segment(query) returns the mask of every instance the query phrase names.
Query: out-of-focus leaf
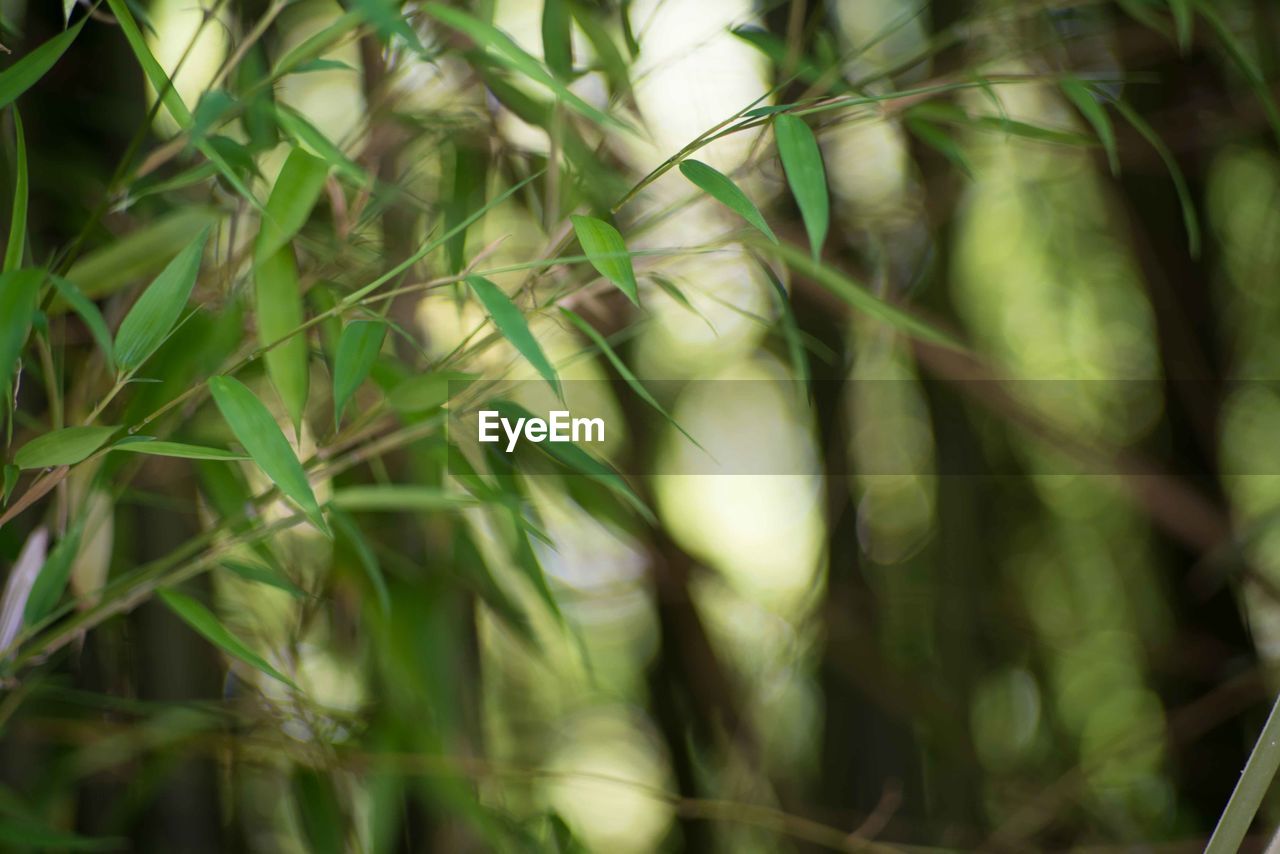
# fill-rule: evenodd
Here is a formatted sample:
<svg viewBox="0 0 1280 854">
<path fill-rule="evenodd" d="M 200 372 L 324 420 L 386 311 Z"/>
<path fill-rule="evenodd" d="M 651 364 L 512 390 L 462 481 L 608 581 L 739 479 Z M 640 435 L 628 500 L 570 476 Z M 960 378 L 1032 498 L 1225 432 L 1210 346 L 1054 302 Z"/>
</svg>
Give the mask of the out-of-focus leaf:
<svg viewBox="0 0 1280 854">
<path fill-rule="evenodd" d="M 562 79 L 567 80 L 571 78 L 573 67 L 573 56 L 571 40 L 571 19 L 567 5 L 567 0 L 544 0 L 541 23 L 544 57 L 548 68 Z"/>
<path fill-rule="evenodd" d="M 43 43 L 0 72 L 0 108 L 7 106 L 42 78 L 52 67 L 76 38 L 88 18 L 86 17 L 70 28 Z"/>
<path fill-rule="evenodd" d="M 590 339 L 601 351 L 636 395 L 656 411 L 698 448 L 703 448 L 647 390 L 608 343 L 603 336 L 581 317 L 569 309 L 561 307 L 560 311 L 567 320 Z"/>
<path fill-rule="evenodd" d="M 926 144 L 940 153 L 969 178 L 974 178 L 973 169 L 963 149 L 957 141 L 939 126 L 924 118 L 908 114 L 906 125 L 913 135 Z"/>
<path fill-rule="evenodd" d="M 234 435 L 258 466 L 286 497 L 294 501 L 312 523 L 327 536 L 331 536 L 331 532 L 324 518 L 302 465 L 267 407 L 243 384 L 231 377 L 221 376 L 211 378 L 208 383 L 215 402 Z"/>
<path fill-rule="evenodd" d="M 121 323 L 115 339 L 114 352 L 117 367 L 122 373 L 134 370 L 142 364 L 159 348 L 174 326 L 187 303 L 197 278 L 209 232 L 207 227 L 171 261 L 142 294 Z"/>
<path fill-rule="evenodd" d="M 3 504 L 7 504 L 17 483 L 21 470 L 15 465 L 6 463 L 3 467 Z"/>
<path fill-rule="evenodd" d="M 483 277 L 469 275 L 467 282 L 499 331 L 508 341 L 538 372 L 549 384 L 557 395 L 561 394 L 560 381 L 553 366 L 532 334 L 522 313 L 498 286 Z"/>
<path fill-rule="evenodd" d="M 1086 85 L 1076 77 L 1066 77 L 1059 83 L 1064 93 L 1093 128 L 1106 153 L 1112 175 L 1118 175 L 1120 170 L 1116 140 L 1110 120 L 1103 106 Z"/>
<path fill-rule="evenodd" d="M 630 91 L 629 63 L 615 45 L 607 27 L 595 17 L 593 10 L 584 5 L 573 0 L 566 0 L 572 15 L 593 48 L 595 63 L 601 67 L 613 93 L 619 95 Z"/>
<path fill-rule="evenodd" d="M 203 92 L 192 114 L 192 124 L 188 132 L 189 145 L 193 145 L 198 141 L 204 139 L 213 128 L 237 106 L 237 100 L 229 93 L 221 88 Z"/>
<path fill-rule="evenodd" d="M 327 58 L 317 58 L 302 63 L 293 68 L 290 73 L 297 74 L 325 71 L 341 70 L 354 72 L 356 70 L 352 66 L 347 63 L 338 60 Z"/>
<path fill-rule="evenodd" d="M 379 355 L 385 338 L 387 327 L 385 323 L 378 321 L 358 320 L 350 323 L 345 327 L 339 341 L 334 362 L 333 377 L 334 419 L 335 430 L 350 398 L 369 374 Z"/>
<path fill-rule="evenodd" d="M 276 345 L 263 356 L 267 372 L 296 429 L 300 426 L 309 391 L 309 352 L 305 334 L 295 334 L 280 343 L 275 343 L 289 336 L 303 323 L 304 312 L 292 247 L 286 245 L 278 249 L 275 255 L 259 262 L 255 272 L 255 292 L 259 341 L 262 346 Z"/>
<path fill-rule="evenodd" d="M 175 458 L 207 460 L 235 461 L 249 459 L 245 455 L 219 448 L 194 445 L 169 441 L 158 440 L 143 436 L 132 436 L 113 445 L 109 450 Z"/>
<path fill-rule="evenodd" d="M 174 257 L 174 247 L 185 245 L 208 228 L 221 217 L 213 208 L 183 208 L 150 224 L 138 228 L 80 259 L 65 275 L 90 299 L 105 297 L 132 281 L 153 272 Z"/>
<path fill-rule="evenodd" d="M 10 272 L 0 273 L 0 395 L 8 396 L 14 367 L 25 343 L 35 314 L 38 292 L 44 276 L 44 271 L 35 269 L 23 269 Z"/>
<path fill-rule="evenodd" d="M 422 44 L 416 33 L 406 20 L 401 10 L 400 0 L 354 0 L 353 6 L 363 14 L 368 23 L 372 26 L 383 44 L 389 44 L 393 37 L 398 37 L 417 54 L 430 60 L 431 56 Z"/>
<path fill-rule="evenodd" d="M 1186 3 L 1193 3 L 1196 9 L 1210 26 L 1232 60 L 1244 75 L 1262 105 L 1276 141 L 1280 142 L 1280 111 L 1272 94 L 1271 85 L 1252 57 L 1252 52 L 1242 44 L 1220 13 L 1220 4 L 1206 0 L 1181 0 Z"/>
<path fill-rule="evenodd" d="M 229 571 L 246 580 L 267 585 L 282 590 L 294 598 L 301 599 L 307 597 L 305 592 L 280 572 L 275 569 L 265 566 L 232 559 L 224 559 L 220 564 Z"/>
<path fill-rule="evenodd" d="M 0 844 L 12 851 L 34 850 L 47 851 L 113 851 L 127 848 L 127 840 L 120 838 L 82 836 L 71 832 L 54 829 L 35 822 L 12 816 L 0 816 Z"/>
<path fill-rule="evenodd" d="M 562 616 L 558 603 L 548 582 L 546 574 L 533 548 L 524 525 L 520 508 L 514 503 L 506 506 L 513 523 L 514 547 L 512 557 L 517 565 L 533 585 L 550 612 L 559 620 Z"/>
<path fill-rule="evenodd" d="M 296 71 L 304 65 L 317 61 L 320 55 L 340 39 L 365 23 L 363 11 L 352 10 L 344 13 L 323 29 L 309 36 L 285 52 L 277 61 L 271 72 L 272 78 L 279 78 Z"/>
<path fill-rule="evenodd" d="M 688 159 L 681 162 L 680 171 L 689 180 L 705 192 L 732 210 L 770 239 L 777 243 L 776 237 L 756 206 L 732 180 L 710 166 L 697 160 Z"/>
<path fill-rule="evenodd" d="M 228 631 L 211 611 L 198 601 L 177 591 L 161 589 L 156 592 L 161 601 L 194 630 L 223 651 L 262 672 L 297 690 L 297 686 L 288 678 L 273 667 L 264 659 Z"/>
<path fill-rule="evenodd" d="M 334 491 L 330 504 L 338 509 L 348 511 L 425 511 L 448 510 L 475 505 L 475 501 L 466 495 L 447 492 L 436 487 L 401 484 L 378 484 L 339 488 Z"/>
<path fill-rule="evenodd" d="M 14 463 L 23 469 L 44 468 L 75 464 L 84 460 L 104 445 L 109 438 L 118 428 L 114 426 L 74 426 L 46 433 L 33 439 L 17 451 L 14 457 Z"/>
<path fill-rule="evenodd" d="M 338 533 L 350 545 L 374 590 L 382 613 L 387 614 L 391 608 L 391 599 L 381 566 L 373 549 L 353 518 L 343 511 L 336 509 L 331 506 L 330 514 Z"/>
<path fill-rule="evenodd" d="M 83 321 L 100 349 L 107 363 L 110 364 L 114 362 L 112 338 L 106 323 L 96 305 L 84 295 L 74 283 L 63 277 L 50 274 L 50 278 L 59 295 Z"/>
<path fill-rule="evenodd" d="M 456 228 L 459 224 L 464 223 L 470 214 L 484 205 L 485 187 L 489 156 L 485 146 L 460 141 L 455 145 L 451 188 L 444 212 L 446 230 L 455 231 L 445 243 L 449 271 L 457 275 L 465 265 L 466 227 Z"/>
<path fill-rule="evenodd" d="M 255 245 L 255 259 L 259 262 L 274 255 L 293 238 L 307 220 L 323 189 L 328 167 L 325 162 L 295 147 L 290 152 L 279 174 L 263 211 L 261 227 Z"/>
<path fill-rule="evenodd" d="M 9 572 L 0 601 L 0 654 L 6 653 L 21 629 L 29 596 L 45 562 L 48 538 L 47 529 L 42 526 L 36 528 L 28 537 L 17 559 Z"/>
<path fill-rule="evenodd" d="M 1191 44 L 1193 22 L 1193 12 L 1190 0 L 1168 0 L 1169 5 L 1175 25 L 1175 30 L 1178 46 L 1184 53 Z"/>
<path fill-rule="evenodd" d="M 292 786 L 294 802 L 298 809 L 300 822 L 307 844 L 308 850 L 317 854 L 343 854 L 346 849 L 343 812 L 330 776 L 309 768 L 297 768 L 293 775 Z"/>
<path fill-rule="evenodd" d="M 28 166 L 23 124 L 16 106 L 13 111 L 15 130 L 15 144 L 16 148 L 14 194 L 11 212 L 11 225 L 3 263 L 3 273 L 12 272 L 21 266 L 26 238 L 28 206 Z"/>
<path fill-rule="evenodd" d="M 635 305 L 639 305 L 638 287 L 630 254 L 620 233 L 612 225 L 593 217 L 574 214 L 571 219 L 577 237 L 586 255 L 595 269 L 607 279 L 619 287 Z"/>
<path fill-rule="evenodd" d="M 71 526 L 49 554 L 33 585 L 25 607 L 24 622 L 26 626 L 33 626 L 42 620 L 54 610 L 67 588 L 73 561 L 79 549 L 82 535 L 83 521 Z"/>
<path fill-rule="evenodd" d="M 447 26 L 466 35 L 479 47 L 488 51 L 495 59 L 521 76 L 539 82 L 553 91 L 557 97 L 573 110 L 599 124 L 634 133 L 634 129 L 624 122 L 592 106 L 574 93 L 532 56 L 519 47 L 517 43 L 500 30 L 461 11 L 432 1 L 423 10 Z"/>
<path fill-rule="evenodd" d="M 394 387 L 388 394 L 388 404 L 397 411 L 412 413 L 423 412 L 437 408 L 447 403 L 451 395 L 450 383 L 469 383 L 476 379 L 476 375 L 453 371 L 444 371 L 409 377 Z"/>
<path fill-rule="evenodd" d="M 829 227 L 829 203 L 824 165 L 816 139 L 806 123 L 797 117 L 783 114 L 774 119 L 774 130 L 778 149 L 790 189 L 800 211 L 808 234 L 813 257 L 818 259 Z"/>
<path fill-rule="evenodd" d="M 966 124 L 976 129 L 1003 133 L 1010 136 L 1020 137 L 1039 142 L 1076 147 L 1087 147 L 1093 145 L 1094 141 L 1084 134 L 1040 126 L 1007 118 L 1002 116 L 972 116 L 967 119 Z"/>
<path fill-rule="evenodd" d="M 1183 173 L 1171 151 L 1153 128 L 1134 110 L 1126 103 L 1117 99 L 1113 102 L 1116 109 L 1147 141 L 1159 155 L 1169 173 L 1179 200 L 1185 228 L 1188 235 L 1188 252 L 1193 257 L 1198 257 L 1200 249 L 1200 235 L 1198 219 L 1191 193 Z"/>
<path fill-rule="evenodd" d="M 295 110 L 282 104 L 276 107 L 276 118 L 282 128 L 300 144 L 310 149 L 338 173 L 346 177 L 358 186 L 367 186 L 373 183 L 373 177 L 359 165 L 346 156 L 339 147 Z"/>
<path fill-rule="evenodd" d="M 273 87 L 261 85 L 261 81 L 267 78 L 269 73 L 266 51 L 260 42 L 251 46 L 233 72 L 236 89 L 246 99 L 240 121 L 250 145 L 255 149 L 264 150 L 274 147 L 279 139 L 276 124 L 276 115 Z"/>
</svg>

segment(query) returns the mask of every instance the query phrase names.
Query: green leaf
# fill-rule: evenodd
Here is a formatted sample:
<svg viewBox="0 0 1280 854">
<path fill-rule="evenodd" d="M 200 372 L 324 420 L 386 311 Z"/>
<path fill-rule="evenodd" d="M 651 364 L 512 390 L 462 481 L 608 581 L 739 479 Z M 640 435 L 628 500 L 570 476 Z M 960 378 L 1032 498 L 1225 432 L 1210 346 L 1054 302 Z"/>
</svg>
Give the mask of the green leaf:
<svg viewBox="0 0 1280 854">
<path fill-rule="evenodd" d="M 423 412 L 438 408 L 448 402 L 451 395 L 450 383 L 469 383 L 477 378 L 475 374 L 453 371 L 444 371 L 410 377 L 396 385 L 388 394 L 388 404 L 397 411 L 411 413 Z"/>
<path fill-rule="evenodd" d="M 6 463 L 3 467 L 3 491 L 2 500 L 3 504 L 7 504 L 17 483 L 21 470 L 15 465 Z"/>
<path fill-rule="evenodd" d="M 44 468 L 75 464 L 84 460 L 100 448 L 118 428 L 114 426 L 75 426 L 49 432 L 33 439 L 16 452 L 14 462 L 22 469 Z"/>
<path fill-rule="evenodd" d="M 48 555 L 31 589 L 24 611 L 24 621 L 26 626 L 33 626 L 53 612 L 66 589 L 73 561 L 79 550 L 83 528 L 83 520 L 70 528 Z"/>
<path fill-rule="evenodd" d="M 567 320 L 584 334 L 597 346 L 610 362 L 618 373 L 637 395 L 642 400 L 660 414 L 675 428 L 697 447 L 703 448 L 648 391 L 598 331 L 577 314 L 569 309 L 561 307 L 560 311 Z"/>
<path fill-rule="evenodd" d="M 374 590 L 383 614 L 389 613 L 391 609 L 390 594 L 379 562 L 373 549 L 352 517 L 346 513 L 331 506 L 331 517 L 340 535 L 348 542 L 365 572 Z"/>
<path fill-rule="evenodd" d="M 572 215 L 571 219 L 575 232 L 585 254 L 594 268 L 607 279 L 619 287 L 635 305 L 639 305 L 637 284 L 630 254 L 620 233 L 614 227 L 603 221 L 590 216 Z"/>
<path fill-rule="evenodd" d="M 127 841 L 120 838 L 83 836 L 70 832 L 55 829 L 15 816 L 0 816 L 0 845 L 12 851 L 117 851 L 127 848 Z"/>
<path fill-rule="evenodd" d="M 343 811 L 331 777 L 314 769 L 299 767 L 294 772 L 292 782 L 293 799 L 298 810 L 300 825 L 307 843 L 307 850 L 316 854 L 340 854 L 347 850 Z"/>
<path fill-rule="evenodd" d="M 571 19 L 566 0 L 544 0 L 541 24 L 544 56 L 547 66 L 562 79 L 570 79 L 573 71 L 573 58 L 571 38 Z"/>
<path fill-rule="evenodd" d="M 221 214 L 209 208 L 183 208 L 150 224 L 143 226 L 83 257 L 66 274 L 66 278 L 74 282 L 88 298 L 97 299 L 114 292 L 130 282 L 153 272 L 173 256 L 175 246 L 186 244 L 221 218 Z"/>
<path fill-rule="evenodd" d="M 1174 155 L 1157 133 L 1138 113 L 1123 101 L 1117 100 L 1113 103 L 1118 112 L 1142 135 L 1158 154 L 1169 173 L 1179 200 L 1185 228 L 1188 235 L 1188 252 L 1193 257 L 1198 257 L 1200 248 L 1200 235 L 1198 219 L 1190 189 Z"/>
<path fill-rule="evenodd" d="M 679 167 L 682 174 L 695 185 L 732 210 L 771 240 L 778 242 L 776 237 L 756 206 L 732 180 L 709 165 L 696 160 L 689 159 L 681 162 Z"/>
<path fill-rule="evenodd" d="M 427 13 L 449 27 L 466 35 L 479 47 L 488 51 L 493 58 L 522 77 L 537 81 L 548 88 L 570 108 L 592 121 L 635 134 L 635 130 L 628 124 L 592 106 L 574 93 L 532 56 L 519 47 L 517 43 L 500 30 L 461 11 L 438 3 L 427 3 L 424 8 Z"/>
<path fill-rule="evenodd" d="M 133 436 L 112 445 L 109 450 L 175 458 L 221 461 L 234 461 L 247 460 L 247 456 L 224 449 L 169 441 L 156 440 L 151 437 Z"/>
<path fill-rule="evenodd" d="M 309 351 L 306 335 L 293 333 L 303 324 L 304 310 L 292 247 L 281 246 L 274 256 L 259 263 L 255 274 L 255 291 L 259 343 L 264 347 L 274 345 L 264 356 L 267 373 L 296 429 L 300 426 L 309 391 Z"/>
<path fill-rule="evenodd" d="M 1107 155 L 1108 162 L 1112 175 L 1118 175 L 1120 170 L 1116 140 L 1110 120 L 1100 102 L 1083 82 L 1074 77 L 1067 77 L 1061 80 L 1060 85 L 1064 93 L 1093 128 Z"/>
<path fill-rule="evenodd" d="M 11 103 L 43 77 L 52 67 L 76 38 L 88 18 L 86 17 L 70 28 L 48 40 L 12 64 L 0 74 L 0 109 Z"/>
<path fill-rule="evenodd" d="M 197 278 L 209 232 L 207 227 L 171 261 L 142 294 L 126 316 L 118 329 L 114 345 L 115 361 L 122 374 L 138 368 L 157 350 L 167 337 L 187 304 Z"/>
<path fill-rule="evenodd" d="M 369 374 L 379 355 L 385 338 L 387 327 L 385 323 L 378 321 L 353 321 L 344 328 L 338 344 L 333 371 L 333 389 L 335 430 L 340 420 L 350 398 Z"/>
<path fill-rule="evenodd" d="M 50 279 L 60 296 L 83 321 L 100 349 L 107 363 L 112 364 L 114 359 L 112 338 L 109 330 L 97 306 L 82 293 L 73 282 L 61 276 L 50 274 Z"/>
<path fill-rule="evenodd" d="M 449 510 L 474 505 L 475 501 L 469 496 L 447 492 L 439 488 L 404 484 L 378 484 L 347 487 L 335 490 L 330 502 L 332 506 L 344 511 L 428 511 Z"/>
<path fill-rule="evenodd" d="M 1174 20 L 1177 42 L 1181 51 L 1185 52 L 1191 44 L 1193 21 L 1193 13 L 1190 0 L 1169 0 L 1170 11 Z"/>
<path fill-rule="evenodd" d="M 218 376 L 210 379 L 208 383 L 215 402 L 231 430 L 253 460 L 282 493 L 295 502 L 313 524 L 329 537 L 331 532 L 324 518 L 302 465 L 269 410 L 245 385 L 230 377 Z"/>
<path fill-rule="evenodd" d="M 339 147 L 295 110 L 284 105 L 278 105 L 275 110 L 276 119 L 282 129 L 299 143 L 309 148 L 337 172 L 346 177 L 358 186 L 370 186 L 373 182 L 372 176 L 360 166 L 345 155 Z"/>
<path fill-rule="evenodd" d="M 198 601 L 177 591 L 160 589 L 156 594 L 164 604 L 193 629 L 228 654 L 297 690 L 297 686 L 288 678 L 274 668 L 265 660 L 228 631 L 211 611 Z"/>
<path fill-rule="evenodd" d="M 774 119 L 775 138 L 789 186 L 799 208 L 808 234 L 813 257 L 818 259 L 829 227 L 829 203 L 824 165 L 816 139 L 806 123 L 797 117 L 783 114 Z"/>
<path fill-rule="evenodd" d="M 26 238 L 28 207 L 28 167 L 23 124 L 16 106 L 13 111 L 15 130 L 16 153 L 14 195 L 11 216 L 11 225 L 3 263 L 3 272 L 12 272 L 21 266 Z"/>
<path fill-rule="evenodd" d="M 202 94 L 193 113 L 192 125 L 188 132 L 189 144 L 193 145 L 206 137 L 213 128 L 237 106 L 237 101 L 229 92 L 220 89 L 206 91 Z"/>
<path fill-rule="evenodd" d="M 477 276 L 468 276 L 467 282 L 500 332 L 524 358 L 528 361 L 549 384 L 557 395 L 561 395 L 560 381 L 554 368 L 530 330 L 524 316 L 500 288 L 487 279 Z"/>
<path fill-rule="evenodd" d="M 0 395 L 8 397 L 14 367 L 26 341 L 35 312 L 39 288 L 44 278 L 44 271 L 36 269 L 23 269 L 9 272 L 0 273 Z"/>
<path fill-rule="evenodd" d="M 223 559 L 220 564 L 229 571 L 246 580 L 267 585 L 282 590 L 294 598 L 299 599 L 306 598 L 306 593 L 279 571 L 266 566 L 230 559 Z"/>
<path fill-rule="evenodd" d="M 259 263 L 275 254 L 292 239 L 306 222 L 324 187 L 329 165 L 295 146 L 289 154 L 279 174 L 263 211 L 261 227 L 255 245 L 255 258 Z"/>
<path fill-rule="evenodd" d="M 907 128 L 920 140 L 940 153 L 968 177 L 972 179 L 974 175 L 972 167 L 962 147 L 943 129 L 932 122 L 918 116 L 908 115 L 906 121 Z"/>
</svg>

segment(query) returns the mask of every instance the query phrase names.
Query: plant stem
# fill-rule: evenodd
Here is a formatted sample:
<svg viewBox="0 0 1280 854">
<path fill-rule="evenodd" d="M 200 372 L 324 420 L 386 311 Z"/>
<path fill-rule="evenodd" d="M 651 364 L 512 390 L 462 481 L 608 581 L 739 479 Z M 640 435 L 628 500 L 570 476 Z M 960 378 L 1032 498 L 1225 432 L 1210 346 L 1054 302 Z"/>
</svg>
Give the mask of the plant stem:
<svg viewBox="0 0 1280 854">
<path fill-rule="evenodd" d="M 1233 854 L 1239 849 L 1280 765 L 1280 695 L 1278 695 L 1256 744 L 1248 759 L 1234 790 L 1205 849 L 1205 854 Z"/>
</svg>

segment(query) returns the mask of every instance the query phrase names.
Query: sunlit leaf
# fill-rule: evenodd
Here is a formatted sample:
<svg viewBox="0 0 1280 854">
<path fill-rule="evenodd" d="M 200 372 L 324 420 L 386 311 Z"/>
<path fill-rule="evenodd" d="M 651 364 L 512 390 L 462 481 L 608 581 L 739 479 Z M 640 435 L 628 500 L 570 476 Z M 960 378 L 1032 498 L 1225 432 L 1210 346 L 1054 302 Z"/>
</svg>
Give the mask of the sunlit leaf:
<svg viewBox="0 0 1280 854">
<path fill-rule="evenodd" d="M 294 237 L 309 217 L 323 189 L 329 165 L 295 146 L 290 152 L 277 178 L 263 211 L 261 227 L 255 245 L 255 259 L 260 262 L 274 255 Z"/>
<path fill-rule="evenodd" d="M 26 341 L 35 312 L 39 289 L 44 277 L 44 271 L 33 269 L 23 269 L 10 272 L 0 273 L 0 395 L 8 395 L 15 365 Z"/>
<path fill-rule="evenodd" d="M 329 504 L 341 510 L 354 511 L 426 511 L 455 509 L 472 505 L 476 502 L 467 495 L 448 492 L 436 487 L 401 484 L 377 484 L 338 488 L 334 492 Z"/>
<path fill-rule="evenodd" d="M 109 450 L 175 458 L 206 460 L 218 460 L 233 461 L 249 459 L 248 457 L 225 449 L 152 439 L 151 437 L 133 436 L 113 445 Z"/>
<path fill-rule="evenodd" d="M 346 406 L 350 398 L 369 374 L 377 359 L 385 338 L 387 327 L 385 323 L 378 321 L 358 320 L 350 323 L 343 329 L 335 355 L 333 373 L 333 391 L 335 428 L 339 424 Z"/>
<path fill-rule="evenodd" d="M 207 227 L 172 260 L 147 288 L 135 303 L 120 325 L 114 343 L 114 353 L 117 367 L 122 373 L 132 371 L 140 366 L 159 348 L 171 331 L 187 303 L 196 281 L 209 233 Z"/>
<path fill-rule="evenodd" d="M 16 148 L 13 203 L 11 210 L 11 225 L 3 263 L 3 273 L 12 272 L 21 266 L 26 238 L 28 209 L 28 174 L 27 155 L 23 124 L 16 106 L 13 111 L 15 130 L 15 144 Z"/>
<path fill-rule="evenodd" d="M 808 234 L 813 258 L 819 257 L 829 226 L 829 203 L 824 165 L 816 139 L 806 123 L 797 117 L 783 114 L 776 117 L 774 124 L 776 142 L 790 189 L 800 211 Z"/>
<path fill-rule="evenodd" d="M 558 396 L 561 392 L 559 379 L 554 367 L 531 332 L 523 314 L 511 301 L 501 289 L 488 280 L 478 276 L 468 276 L 467 282 L 500 332 L 508 341 L 538 372 L 549 384 Z"/>
<path fill-rule="evenodd" d="M 619 287 L 634 304 L 639 305 L 638 287 L 630 254 L 620 233 L 612 225 L 593 217 L 574 214 L 571 219 L 577 237 L 586 255 L 595 269 L 607 279 Z"/>
<path fill-rule="evenodd" d="M 0 73 L 0 108 L 7 106 L 42 78 L 53 66 L 76 38 L 88 17 L 43 43 L 15 61 Z"/>
<path fill-rule="evenodd" d="M 313 524 L 327 535 L 331 534 L 301 463 L 267 407 L 243 384 L 231 377 L 220 376 L 211 378 L 208 382 L 214 401 L 237 439 L 258 466 L 285 496 L 294 501 Z"/>
<path fill-rule="evenodd" d="M 79 463 L 101 448 L 118 428 L 113 426 L 74 426 L 46 433 L 33 439 L 18 450 L 13 460 L 21 469 L 46 468 Z"/>
<path fill-rule="evenodd" d="M 674 427 L 696 446 L 702 447 L 648 391 L 598 331 L 580 316 L 569 309 L 561 307 L 560 311 L 567 320 L 593 342 L 607 358 L 618 373 L 639 398 L 659 413 Z"/>
<path fill-rule="evenodd" d="M 309 352 L 306 335 L 294 334 L 304 321 L 304 310 L 292 247 L 286 245 L 279 248 L 274 256 L 260 261 L 255 271 L 255 294 L 259 341 L 262 346 L 276 345 L 264 355 L 267 372 L 296 429 L 300 425 L 309 392 Z"/>
<path fill-rule="evenodd" d="M 111 334 L 97 306 L 83 294 L 75 284 L 64 277 L 50 274 L 50 279 L 59 295 L 83 321 L 103 354 L 108 365 L 114 362 L 113 345 Z"/>
<path fill-rule="evenodd" d="M 198 601 L 177 591 L 161 589 L 157 591 L 158 598 L 181 619 L 199 634 L 231 656 L 280 681 L 296 690 L 297 686 L 288 678 L 273 667 L 264 659 L 228 631 L 208 608 Z"/>
<path fill-rule="evenodd" d="M 732 180 L 710 166 L 697 160 L 690 159 L 680 162 L 680 172 L 698 187 L 729 208 L 770 239 L 776 242 L 776 237 L 756 206 Z"/>
</svg>

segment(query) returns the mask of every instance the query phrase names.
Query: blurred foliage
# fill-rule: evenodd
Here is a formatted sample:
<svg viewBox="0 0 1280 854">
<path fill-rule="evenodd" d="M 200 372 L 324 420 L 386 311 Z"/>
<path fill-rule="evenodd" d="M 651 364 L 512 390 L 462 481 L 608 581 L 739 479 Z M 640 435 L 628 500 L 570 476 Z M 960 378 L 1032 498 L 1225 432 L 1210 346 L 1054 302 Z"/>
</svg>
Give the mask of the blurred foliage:
<svg viewBox="0 0 1280 854">
<path fill-rule="evenodd" d="M 488 0 L 481 2 L 362 0 L 89 0 L 5 7 L 0 77 L 3 269 L 0 273 L 0 565 L 0 847 L 16 851 L 689 851 L 1179 849 L 1260 847 L 1280 808 L 1265 797 L 1280 754 L 1280 718 L 1258 739 L 1280 649 L 1280 295 L 1279 10 L 1266 0 L 769 0 Z M 473 440 L 468 416 L 484 406 L 518 418 L 557 405 L 607 414 L 606 441 L 499 453 Z"/>
</svg>

